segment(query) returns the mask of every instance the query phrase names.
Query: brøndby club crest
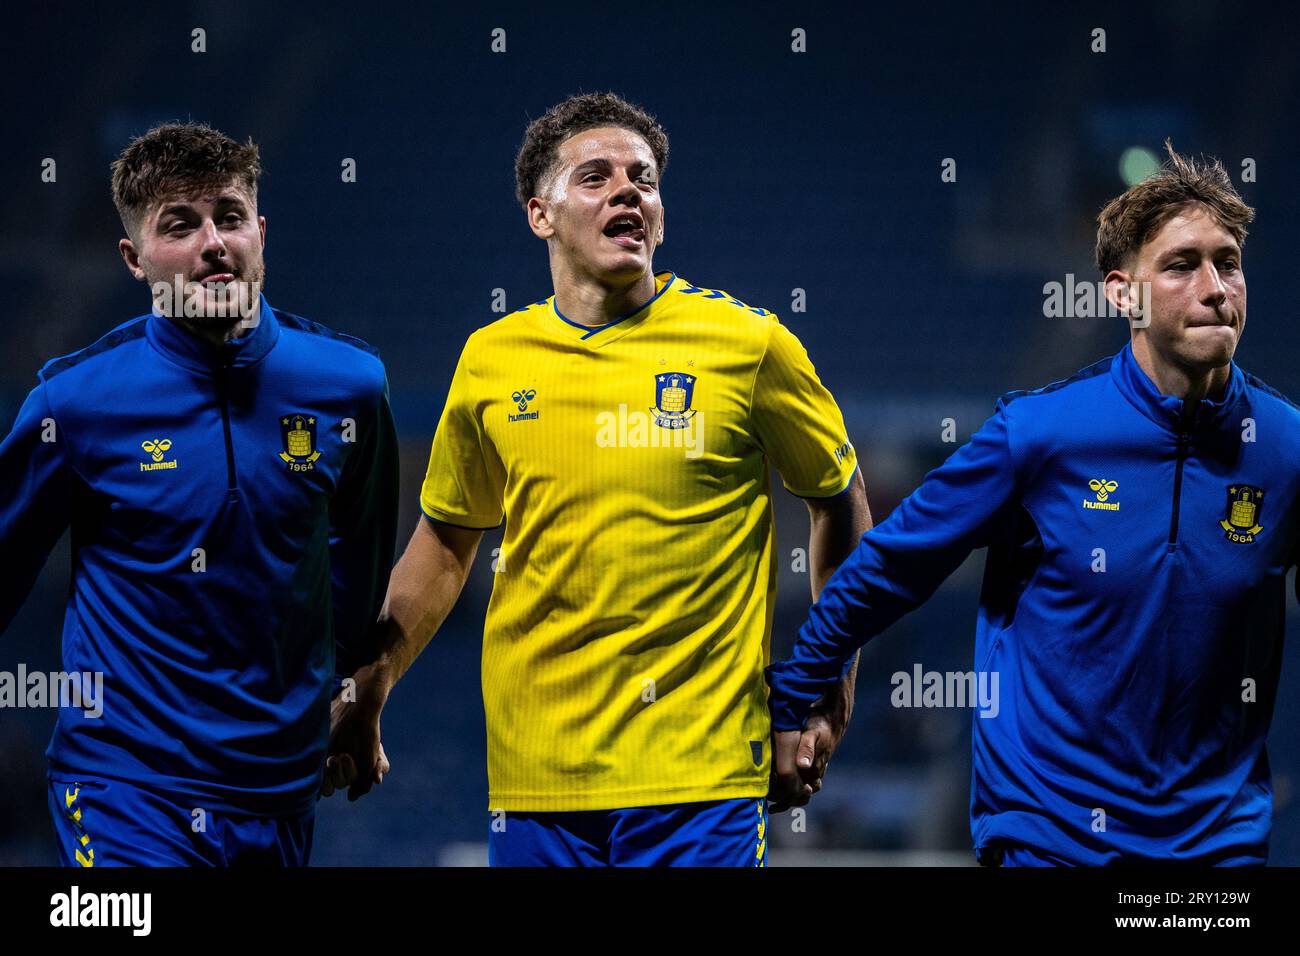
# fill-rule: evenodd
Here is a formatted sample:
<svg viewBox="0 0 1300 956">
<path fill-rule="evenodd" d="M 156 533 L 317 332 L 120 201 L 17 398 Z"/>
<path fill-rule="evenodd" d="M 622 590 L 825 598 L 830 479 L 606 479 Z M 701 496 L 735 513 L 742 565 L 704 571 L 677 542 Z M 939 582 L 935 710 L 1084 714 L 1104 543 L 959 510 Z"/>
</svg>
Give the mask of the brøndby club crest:
<svg viewBox="0 0 1300 956">
<path fill-rule="evenodd" d="M 1235 543 L 1252 543 L 1263 528 L 1259 523 L 1264 491 L 1256 487 L 1247 485 L 1231 485 L 1227 489 L 1226 517 L 1218 522 L 1225 532 L 1226 539 Z"/>
<path fill-rule="evenodd" d="M 655 378 L 656 394 L 656 405 L 650 409 L 655 423 L 662 428 L 677 429 L 688 427 L 689 421 L 697 413 L 691 406 L 695 377 L 681 372 L 658 373 Z"/>
<path fill-rule="evenodd" d="M 321 453 L 316 447 L 316 417 L 304 414 L 295 414 L 280 417 L 283 450 L 278 456 L 289 465 L 290 470 L 297 471 L 312 470 Z"/>
</svg>

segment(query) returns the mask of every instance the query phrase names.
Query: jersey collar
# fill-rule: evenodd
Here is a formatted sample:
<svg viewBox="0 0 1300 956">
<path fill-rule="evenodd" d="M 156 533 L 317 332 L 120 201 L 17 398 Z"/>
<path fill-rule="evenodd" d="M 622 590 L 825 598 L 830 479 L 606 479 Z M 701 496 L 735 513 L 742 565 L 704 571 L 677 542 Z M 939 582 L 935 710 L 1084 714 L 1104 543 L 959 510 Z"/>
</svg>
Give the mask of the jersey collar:
<svg viewBox="0 0 1300 956">
<path fill-rule="evenodd" d="M 1222 426 L 1229 423 L 1232 412 L 1245 394 L 1244 375 L 1235 362 L 1231 363 L 1230 377 L 1221 399 L 1202 398 L 1191 407 L 1180 398 L 1162 395 L 1140 366 L 1129 343 L 1120 351 L 1111 364 L 1111 374 L 1119 390 L 1136 409 L 1159 426 L 1177 434 L 1190 428 L 1198 430 Z"/>
<path fill-rule="evenodd" d="M 656 293 L 643 304 L 611 321 L 599 326 L 586 326 L 572 321 L 562 314 L 556 304 L 554 294 L 547 301 L 547 324 L 566 337 L 582 342 L 591 347 L 600 347 L 620 337 L 642 322 L 651 312 L 650 306 L 663 296 L 677 278 L 675 273 L 665 271 L 656 274 Z"/>
<path fill-rule="evenodd" d="M 198 374 L 210 374 L 216 369 L 224 367 L 236 368 L 251 366 L 264 358 L 278 340 L 279 323 L 263 294 L 260 298 L 259 310 L 256 324 L 241 337 L 227 341 L 218 347 L 192 333 L 173 319 L 153 314 L 148 319 L 146 332 L 148 340 L 154 348 L 175 363 Z"/>
</svg>

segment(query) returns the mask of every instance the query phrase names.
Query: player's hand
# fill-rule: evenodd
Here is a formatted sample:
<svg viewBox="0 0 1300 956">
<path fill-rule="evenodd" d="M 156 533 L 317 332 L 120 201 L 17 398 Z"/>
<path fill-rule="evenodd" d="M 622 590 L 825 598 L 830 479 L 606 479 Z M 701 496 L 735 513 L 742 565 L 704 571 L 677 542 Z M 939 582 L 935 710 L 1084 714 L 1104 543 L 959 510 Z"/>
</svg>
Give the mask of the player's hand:
<svg viewBox="0 0 1300 956">
<path fill-rule="evenodd" d="M 348 799 L 353 802 L 369 792 L 373 784 L 382 784 L 383 777 L 392 769 L 381 744 L 380 715 L 387 696 L 380 681 L 363 668 L 353 676 L 356 683 L 356 700 L 345 700 L 345 694 L 338 694 L 331 703 L 331 733 L 324 774 L 319 793 L 319 797 L 329 797 L 337 790 L 348 789 Z"/>
<path fill-rule="evenodd" d="M 811 786 L 805 782 L 797 766 L 797 758 L 803 733 L 799 731 L 773 732 L 772 739 L 772 761 L 768 797 L 770 813 L 780 813 L 795 807 L 802 807 L 808 803 L 814 792 Z"/>
<path fill-rule="evenodd" d="M 830 760 L 847 730 L 851 717 L 854 699 L 854 686 L 851 680 L 843 680 L 831 691 L 818 700 L 811 710 L 797 748 L 796 763 L 802 780 L 809 785 L 814 794 L 821 789 L 824 774 Z"/>
<path fill-rule="evenodd" d="M 826 767 L 848 727 L 853 707 L 853 680 L 846 679 L 817 701 L 810 713 L 803 730 L 773 733 L 772 771 L 769 788 L 770 812 L 777 813 L 806 805 L 821 788 Z"/>
</svg>

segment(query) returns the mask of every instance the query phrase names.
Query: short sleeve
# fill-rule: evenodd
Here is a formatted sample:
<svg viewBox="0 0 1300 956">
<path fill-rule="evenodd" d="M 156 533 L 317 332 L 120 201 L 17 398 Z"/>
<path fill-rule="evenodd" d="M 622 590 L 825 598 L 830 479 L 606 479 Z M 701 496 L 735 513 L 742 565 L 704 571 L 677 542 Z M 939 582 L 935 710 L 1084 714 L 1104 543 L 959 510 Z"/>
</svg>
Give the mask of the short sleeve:
<svg viewBox="0 0 1300 956">
<path fill-rule="evenodd" d="M 473 341 L 472 337 L 460 357 L 432 445 L 428 466 L 421 492 L 421 507 L 427 517 L 437 522 L 478 530 L 496 528 L 503 520 L 505 470 L 483 426 L 476 399 L 476 383 L 469 359 Z"/>
<path fill-rule="evenodd" d="M 809 356 L 797 337 L 772 317 L 768 343 L 756 373 L 751 404 L 751 424 L 756 441 L 780 473 L 785 488 L 801 498 L 830 497 L 844 491 L 857 467 L 856 456 L 847 434 L 842 415 L 833 397 L 819 380 Z"/>
</svg>

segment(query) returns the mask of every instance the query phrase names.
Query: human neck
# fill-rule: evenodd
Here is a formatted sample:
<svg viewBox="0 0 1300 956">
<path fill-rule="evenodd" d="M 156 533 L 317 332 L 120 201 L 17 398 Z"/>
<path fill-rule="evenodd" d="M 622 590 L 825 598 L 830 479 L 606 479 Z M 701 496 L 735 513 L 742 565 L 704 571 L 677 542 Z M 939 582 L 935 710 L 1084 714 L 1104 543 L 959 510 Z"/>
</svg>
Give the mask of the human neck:
<svg viewBox="0 0 1300 956">
<path fill-rule="evenodd" d="M 1192 401 L 1198 401 L 1206 397 L 1219 398 L 1226 388 L 1231 372 L 1231 362 L 1220 367 L 1190 368 L 1159 359 L 1149 346 L 1145 337 L 1136 337 L 1132 343 L 1132 351 L 1139 366 L 1162 395 Z"/>
<path fill-rule="evenodd" d="M 648 271 L 630 283 L 614 286 L 602 283 L 591 276 L 560 267 L 553 263 L 552 270 L 556 308 L 571 322 L 590 327 L 602 326 L 637 309 L 655 296 L 656 282 L 653 273 Z"/>
</svg>

